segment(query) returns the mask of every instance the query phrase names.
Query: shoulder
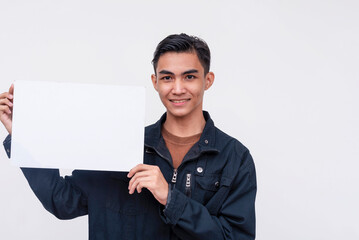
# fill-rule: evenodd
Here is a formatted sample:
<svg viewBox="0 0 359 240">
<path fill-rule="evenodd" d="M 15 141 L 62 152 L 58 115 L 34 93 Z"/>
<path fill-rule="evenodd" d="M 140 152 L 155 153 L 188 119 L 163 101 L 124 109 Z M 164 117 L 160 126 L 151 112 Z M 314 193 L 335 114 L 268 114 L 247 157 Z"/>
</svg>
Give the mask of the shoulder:
<svg viewBox="0 0 359 240">
<path fill-rule="evenodd" d="M 145 127 L 145 134 L 148 134 L 156 128 L 156 123 L 154 123 Z"/>
<path fill-rule="evenodd" d="M 245 146 L 237 139 L 225 133 L 217 128 L 216 131 L 216 137 L 217 135 L 216 143 L 218 143 L 222 155 L 226 156 L 227 160 L 226 165 L 223 170 L 223 175 L 226 176 L 233 181 L 233 184 L 237 186 L 243 184 L 250 188 L 256 187 L 256 174 L 255 165 L 249 149 Z"/>
<path fill-rule="evenodd" d="M 249 185 L 256 185 L 256 176 L 255 165 L 251 154 L 248 148 L 237 139 L 229 135 L 217 128 L 216 129 L 216 144 L 219 149 L 220 155 L 226 159 L 226 165 L 223 170 L 223 174 L 231 178 L 235 177 L 240 178 L 247 176 L 249 180 Z"/>
<path fill-rule="evenodd" d="M 155 123 L 145 127 L 145 144 L 150 144 L 155 140 L 159 138 L 161 133 L 161 126 L 163 122 L 165 119 L 166 115 L 165 114 Z"/>
<path fill-rule="evenodd" d="M 237 139 L 229 135 L 216 127 L 215 128 L 215 142 L 217 149 L 218 147 L 219 152 L 225 153 L 232 161 L 234 161 L 238 162 L 239 166 L 237 167 L 244 167 L 249 164 L 253 164 L 253 160 L 251 157 L 249 149 Z"/>
<path fill-rule="evenodd" d="M 145 127 L 145 136 L 149 136 L 156 135 L 161 131 L 161 126 L 164 121 L 165 121 L 166 117 L 166 113 L 164 113 L 157 122 L 154 123 Z"/>
</svg>

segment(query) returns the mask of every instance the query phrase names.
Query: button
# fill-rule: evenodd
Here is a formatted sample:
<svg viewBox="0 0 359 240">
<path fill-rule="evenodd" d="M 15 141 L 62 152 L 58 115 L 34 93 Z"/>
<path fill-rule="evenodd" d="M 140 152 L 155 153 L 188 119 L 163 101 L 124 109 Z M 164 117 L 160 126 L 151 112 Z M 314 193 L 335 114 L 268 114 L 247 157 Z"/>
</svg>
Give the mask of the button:
<svg viewBox="0 0 359 240">
<path fill-rule="evenodd" d="M 197 170 L 198 173 L 202 173 L 203 172 L 203 168 L 202 167 L 198 167 Z"/>
<path fill-rule="evenodd" d="M 7 150 L 8 154 L 10 151 L 8 148 Z"/>
<path fill-rule="evenodd" d="M 207 139 L 204 141 L 206 145 L 207 143 L 208 145 L 208 140 Z"/>
<path fill-rule="evenodd" d="M 219 182 L 217 182 L 219 181 L 215 182 L 215 187 L 218 188 L 219 186 Z"/>
</svg>

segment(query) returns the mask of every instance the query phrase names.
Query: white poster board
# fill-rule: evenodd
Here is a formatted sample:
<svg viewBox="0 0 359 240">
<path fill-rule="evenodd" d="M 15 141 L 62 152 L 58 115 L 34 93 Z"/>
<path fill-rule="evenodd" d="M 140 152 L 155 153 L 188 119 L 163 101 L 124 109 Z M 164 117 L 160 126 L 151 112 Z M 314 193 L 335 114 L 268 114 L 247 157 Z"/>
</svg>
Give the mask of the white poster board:
<svg viewBox="0 0 359 240">
<path fill-rule="evenodd" d="M 145 102 L 145 88 L 137 86 L 128 86 L 55 82 L 29 81 L 16 81 L 14 93 L 13 121 L 11 155 L 12 163 L 17 166 L 24 167 L 49 168 L 128 171 L 138 163 L 142 163 L 143 157 Z"/>
</svg>

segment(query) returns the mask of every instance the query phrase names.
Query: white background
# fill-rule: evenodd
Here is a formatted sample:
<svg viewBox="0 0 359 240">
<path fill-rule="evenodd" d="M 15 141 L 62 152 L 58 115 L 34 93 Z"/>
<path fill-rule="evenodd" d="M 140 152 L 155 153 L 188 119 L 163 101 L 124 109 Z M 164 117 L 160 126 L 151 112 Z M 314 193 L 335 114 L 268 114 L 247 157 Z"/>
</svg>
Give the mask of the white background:
<svg viewBox="0 0 359 240">
<path fill-rule="evenodd" d="M 13 80 L 35 80 L 146 85 L 146 123 L 150 124 L 157 120 L 164 111 L 150 81 L 152 54 L 158 42 L 169 34 L 183 32 L 199 36 L 206 40 L 212 51 L 212 69 L 216 75 L 215 83 L 205 96 L 205 109 L 209 111 L 217 126 L 243 142 L 251 151 L 256 163 L 258 184 L 257 207 L 257 240 L 316 240 L 359 239 L 359 173 L 359 126 L 359 97 L 357 93 L 359 89 L 358 65 L 359 61 L 359 3 L 355 1 L 321 1 L 317 0 L 265 1 L 254 0 L 242 1 L 42 1 L 0 1 L 0 92 L 7 90 Z M 69 221 L 60 221 L 45 211 L 28 186 L 19 169 L 12 167 L 4 152 L 0 150 L 0 214 L 0 239 L 87 239 L 87 219 L 84 217 Z M 1 127 L 0 138 L 6 137 L 5 128 Z"/>
</svg>

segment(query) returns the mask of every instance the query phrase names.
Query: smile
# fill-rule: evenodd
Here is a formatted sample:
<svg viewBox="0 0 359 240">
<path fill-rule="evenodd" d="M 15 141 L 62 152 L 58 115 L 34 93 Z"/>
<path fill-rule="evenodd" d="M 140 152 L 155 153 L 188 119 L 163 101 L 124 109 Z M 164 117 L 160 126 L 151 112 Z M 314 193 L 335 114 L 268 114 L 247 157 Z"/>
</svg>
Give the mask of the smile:
<svg viewBox="0 0 359 240">
<path fill-rule="evenodd" d="M 184 99 L 182 100 L 170 100 L 171 102 L 178 103 L 185 102 L 189 100 L 190 99 Z"/>
<path fill-rule="evenodd" d="M 183 103 L 190 100 L 191 99 L 182 99 L 180 100 L 170 100 L 171 102 L 176 103 Z"/>
</svg>

